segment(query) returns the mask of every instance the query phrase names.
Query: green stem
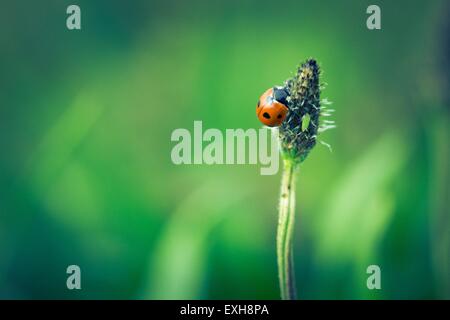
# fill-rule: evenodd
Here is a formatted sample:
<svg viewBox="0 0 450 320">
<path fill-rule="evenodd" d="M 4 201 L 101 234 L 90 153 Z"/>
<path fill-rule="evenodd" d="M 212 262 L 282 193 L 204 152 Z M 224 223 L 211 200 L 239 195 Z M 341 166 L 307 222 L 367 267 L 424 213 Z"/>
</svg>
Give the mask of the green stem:
<svg viewBox="0 0 450 320">
<path fill-rule="evenodd" d="M 280 285 L 281 297 L 284 300 L 292 300 L 296 299 L 295 279 L 294 273 L 293 254 L 293 236 L 295 216 L 295 180 L 297 172 L 297 165 L 291 160 L 285 158 L 281 187 L 279 210 L 279 217 L 277 235 L 277 254 L 279 278 Z"/>
</svg>

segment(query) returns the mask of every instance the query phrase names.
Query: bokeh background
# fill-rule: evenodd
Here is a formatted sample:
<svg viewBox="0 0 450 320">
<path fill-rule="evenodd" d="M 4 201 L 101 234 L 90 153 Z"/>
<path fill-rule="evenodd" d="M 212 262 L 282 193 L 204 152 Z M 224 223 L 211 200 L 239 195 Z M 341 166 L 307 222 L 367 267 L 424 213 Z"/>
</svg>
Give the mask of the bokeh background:
<svg viewBox="0 0 450 320">
<path fill-rule="evenodd" d="M 322 95 L 332 101 L 338 128 L 324 133 L 321 138 L 333 146 L 332 153 L 319 144 L 302 165 L 298 184 L 295 256 L 298 293 L 301 299 L 450 299 L 450 222 L 448 204 L 450 178 L 449 115 L 450 8 L 448 1 L 281 1 L 105 1 L 4 1 L 0 7 L 0 298 L 7 299 L 207 299 L 275 299 L 279 298 L 275 250 L 275 236 L 280 175 L 260 176 L 259 165 L 174 165 L 171 161 L 171 132 L 177 128 L 193 128 L 193 120 L 202 120 L 204 128 L 261 128 L 253 110 L 259 95 L 269 87 L 283 82 L 305 58 L 315 57 L 323 68 L 322 81 L 328 84 Z M 66 7 L 74 2 L 82 8 L 82 31 L 66 30 Z M 381 7 L 382 31 L 369 31 L 366 27 L 366 6 L 376 3 Z M 372 263 L 381 266 L 382 290 L 369 291 L 366 287 L 366 267 Z M 81 266 L 82 291 L 66 289 L 66 267 L 72 264 Z"/>
</svg>

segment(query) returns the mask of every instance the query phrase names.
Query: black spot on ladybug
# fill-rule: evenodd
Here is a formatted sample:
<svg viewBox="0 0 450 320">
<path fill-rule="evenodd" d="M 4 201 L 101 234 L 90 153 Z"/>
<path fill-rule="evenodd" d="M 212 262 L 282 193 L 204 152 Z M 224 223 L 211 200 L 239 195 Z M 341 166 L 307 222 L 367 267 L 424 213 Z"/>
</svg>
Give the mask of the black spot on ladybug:
<svg viewBox="0 0 450 320">
<path fill-rule="evenodd" d="M 282 118 L 282 115 L 280 114 L 278 114 L 277 118 L 280 119 Z"/>
<path fill-rule="evenodd" d="M 263 115 L 264 118 L 269 119 L 270 119 L 270 115 L 266 112 L 264 112 Z"/>
</svg>

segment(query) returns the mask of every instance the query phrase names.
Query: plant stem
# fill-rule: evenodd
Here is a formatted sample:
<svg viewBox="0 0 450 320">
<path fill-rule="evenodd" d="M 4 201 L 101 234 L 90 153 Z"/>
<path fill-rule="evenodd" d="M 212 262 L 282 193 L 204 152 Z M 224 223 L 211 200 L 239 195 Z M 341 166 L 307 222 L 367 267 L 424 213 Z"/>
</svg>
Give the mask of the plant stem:
<svg viewBox="0 0 450 320">
<path fill-rule="evenodd" d="M 297 164 L 289 159 L 285 159 L 281 184 L 280 200 L 279 205 L 279 217 L 277 235 L 277 252 L 278 268 L 281 296 L 281 300 L 292 300 L 296 299 L 295 279 L 294 273 L 293 254 L 293 236 L 295 216 L 295 180 L 297 172 Z"/>
</svg>

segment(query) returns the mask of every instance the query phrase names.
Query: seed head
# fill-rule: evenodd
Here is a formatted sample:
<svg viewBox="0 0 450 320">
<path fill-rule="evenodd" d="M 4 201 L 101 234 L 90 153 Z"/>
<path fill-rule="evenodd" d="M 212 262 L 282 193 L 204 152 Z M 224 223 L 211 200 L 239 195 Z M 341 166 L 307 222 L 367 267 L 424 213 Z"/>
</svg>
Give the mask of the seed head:
<svg viewBox="0 0 450 320">
<path fill-rule="evenodd" d="M 285 82 L 285 87 L 289 93 L 289 97 L 287 99 L 289 111 L 285 120 L 279 129 L 279 135 L 281 143 L 281 149 L 283 157 L 298 163 L 302 162 L 307 156 L 311 149 L 315 146 L 319 129 L 319 117 L 321 112 L 319 75 L 320 71 L 317 62 L 313 59 L 309 59 L 297 69 L 296 75 Z"/>
</svg>

